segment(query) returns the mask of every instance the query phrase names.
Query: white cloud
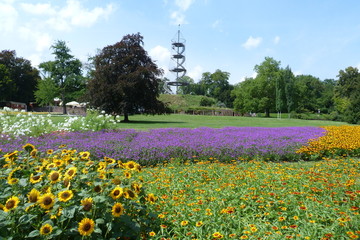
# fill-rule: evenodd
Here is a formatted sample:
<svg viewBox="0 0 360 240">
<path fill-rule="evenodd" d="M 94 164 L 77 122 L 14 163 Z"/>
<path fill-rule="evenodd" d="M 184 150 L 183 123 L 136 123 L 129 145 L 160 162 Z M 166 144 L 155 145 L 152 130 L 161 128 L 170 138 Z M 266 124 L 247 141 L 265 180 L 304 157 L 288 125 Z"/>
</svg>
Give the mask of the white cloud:
<svg viewBox="0 0 360 240">
<path fill-rule="evenodd" d="M 23 10 L 28 13 L 36 15 L 52 15 L 56 14 L 56 10 L 48 3 L 44 4 L 39 3 L 37 4 L 21 3 L 20 5 Z"/>
<path fill-rule="evenodd" d="M 195 0 L 176 0 L 175 3 L 182 11 L 186 11 L 191 5 L 194 1 Z"/>
<path fill-rule="evenodd" d="M 13 30 L 16 24 L 18 13 L 15 8 L 11 5 L 12 1 L 2 1 L 4 2 L 0 2 L 0 35 L 2 31 L 7 32 L 8 32 Z"/>
<path fill-rule="evenodd" d="M 172 24 L 178 25 L 187 24 L 187 20 L 186 22 L 185 17 L 184 13 L 183 13 L 179 11 L 173 11 L 171 15 L 171 17 L 172 21 L 173 19 Z"/>
<path fill-rule="evenodd" d="M 168 67 L 171 55 L 170 51 L 166 48 L 162 46 L 159 45 L 155 47 L 151 49 L 150 48 L 149 54 L 152 59 L 153 60 L 154 60 L 157 65 L 164 70 L 164 76 L 167 76 L 168 78 L 169 73 L 169 69 Z"/>
<path fill-rule="evenodd" d="M 203 71 L 203 68 L 199 65 L 197 65 L 189 71 L 187 75 L 190 77 L 196 82 L 196 81 L 201 79 Z"/>
<path fill-rule="evenodd" d="M 273 41 L 275 45 L 279 43 L 280 41 L 280 37 L 278 36 L 276 36 Z"/>
<path fill-rule="evenodd" d="M 302 73 L 299 69 L 298 71 L 295 71 L 293 72 L 294 76 L 298 76 L 303 74 Z"/>
<path fill-rule="evenodd" d="M 251 35 L 244 44 L 241 45 L 244 47 L 244 48 L 249 50 L 250 49 L 258 47 L 261 42 L 262 42 L 262 38 L 261 37 L 253 38 Z"/>
<path fill-rule="evenodd" d="M 52 40 L 51 36 L 47 33 L 43 33 L 38 31 L 33 31 L 35 30 L 30 28 L 24 27 L 20 27 L 18 31 L 21 38 L 22 38 L 27 41 L 33 41 L 35 44 L 35 50 L 39 52 L 43 52 L 42 51 L 50 48 Z"/>
<path fill-rule="evenodd" d="M 54 6 L 50 4 L 33 4 L 25 3 L 21 4 L 22 9 L 26 12 L 35 15 L 49 17 L 45 21 L 50 28 L 60 31 L 68 31 L 75 27 L 89 27 L 96 23 L 100 18 L 107 18 L 114 10 L 114 6 L 111 4 L 109 4 L 105 7 L 96 7 L 92 9 L 88 9 L 83 6 L 79 0 L 67 0 L 65 6 L 61 8 Z"/>
<path fill-rule="evenodd" d="M 153 48 L 149 51 L 149 54 L 153 60 L 163 63 L 165 61 L 169 61 L 171 53 L 170 52 L 168 49 L 162 46 L 159 45 Z"/>
</svg>

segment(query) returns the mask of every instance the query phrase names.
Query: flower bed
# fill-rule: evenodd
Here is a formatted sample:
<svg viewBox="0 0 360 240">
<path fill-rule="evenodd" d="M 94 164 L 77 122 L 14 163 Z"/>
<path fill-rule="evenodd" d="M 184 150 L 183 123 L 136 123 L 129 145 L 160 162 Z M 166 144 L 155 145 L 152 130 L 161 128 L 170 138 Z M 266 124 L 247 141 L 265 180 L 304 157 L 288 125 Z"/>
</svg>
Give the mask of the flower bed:
<svg viewBox="0 0 360 240">
<path fill-rule="evenodd" d="M 247 127 L 227 127 L 222 129 L 204 128 L 189 129 L 181 128 L 155 129 L 147 131 L 125 130 L 106 130 L 94 132 L 57 132 L 36 137 L 31 138 L 25 137 L 20 137 L 16 139 L 7 140 L 3 138 L 0 148 L 5 152 L 9 152 L 19 148 L 27 142 L 37 146 L 39 150 L 46 151 L 49 149 L 56 149 L 61 145 L 81 151 L 88 151 L 96 158 L 102 158 L 105 156 L 128 161 L 132 160 L 148 165 L 160 162 L 167 161 L 172 158 L 190 159 L 195 157 L 203 159 L 208 158 L 214 158 L 222 160 L 247 159 L 259 158 L 273 160 L 295 160 L 300 157 L 294 152 L 309 141 L 308 140 L 324 135 L 324 129 L 315 127 L 295 127 L 273 128 Z"/>
</svg>

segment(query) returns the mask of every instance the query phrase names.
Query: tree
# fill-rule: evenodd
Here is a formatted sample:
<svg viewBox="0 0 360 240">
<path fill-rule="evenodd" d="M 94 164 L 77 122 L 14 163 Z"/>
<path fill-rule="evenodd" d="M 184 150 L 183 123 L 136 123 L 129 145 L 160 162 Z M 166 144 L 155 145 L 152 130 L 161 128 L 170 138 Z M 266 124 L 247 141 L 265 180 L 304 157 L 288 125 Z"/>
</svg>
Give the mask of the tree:
<svg viewBox="0 0 360 240">
<path fill-rule="evenodd" d="M 285 86 L 285 91 L 286 105 L 289 118 L 290 118 L 291 114 L 291 112 L 293 109 L 294 101 L 294 97 L 293 97 L 295 89 L 294 82 L 294 75 L 291 70 L 289 66 L 287 66 L 283 71 L 283 78 Z"/>
<path fill-rule="evenodd" d="M 295 87 L 296 91 L 295 92 L 295 108 L 297 112 L 317 112 L 321 107 L 320 103 L 320 99 L 324 90 L 324 87 L 320 79 L 315 77 L 311 75 L 299 75 L 295 77 Z"/>
<path fill-rule="evenodd" d="M 168 82 L 169 82 L 171 81 L 167 78 L 165 77 L 159 80 L 159 94 L 171 94 L 172 92 L 171 88 L 169 87 Z"/>
<path fill-rule="evenodd" d="M 8 69 L 4 64 L 0 64 L 0 101 L 3 101 L 10 100 L 10 97 L 13 96 L 14 92 L 16 88 L 15 83 L 11 80 L 10 75 L 10 73 Z"/>
<path fill-rule="evenodd" d="M 54 101 L 54 98 L 58 97 L 60 92 L 58 87 L 55 83 L 51 78 L 45 78 L 42 80 L 40 80 L 37 86 L 38 90 L 35 93 L 36 102 L 39 103 L 40 106 L 47 106 L 51 105 Z"/>
<path fill-rule="evenodd" d="M 116 44 L 105 47 L 95 56 L 94 61 L 95 68 L 93 74 L 93 78 L 88 82 L 87 95 L 91 105 L 112 114 L 124 114 L 124 122 L 129 122 L 128 116 L 132 113 L 138 112 L 150 114 L 157 114 L 164 113 L 166 109 L 164 103 L 158 100 L 159 90 L 159 78 L 163 73 L 147 54 L 143 47 L 143 37 L 138 33 L 124 36 L 122 40 Z"/>
<path fill-rule="evenodd" d="M 350 123 L 354 123 L 355 124 L 360 122 L 360 74 L 358 69 L 353 67 L 349 67 L 344 70 L 340 70 L 339 72 L 337 84 L 335 88 L 335 97 L 334 95 L 335 100 L 336 108 L 339 113 L 344 115 L 346 121 Z"/>
<path fill-rule="evenodd" d="M 42 81 L 47 81 L 52 80 L 54 84 L 58 90 L 61 97 L 62 102 L 63 106 L 63 114 L 67 114 L 66 107 L 66 103 L 79 97 L 83 94 L 85 87 L 85 83 L 84 79 L 82 75 L 82 65 L 80 61 L 70 54 L 70 49 L 66 45 L 64 41 L 59 40 L 50 47 L 53 49 L 53 55 L 55 55 L 55 60 L 53 61 L 44 62 L 39 65 L 40 69 L 42 69 L 45 80 Z M 49 90 L 48 95 L 52 95 L 52 88 L 48 88 L 44 89 L 47 85 L 39 82 L 38 89 L 41 92 L 45 92 Z M 44 94 L 37 93 L 38 99 L 43 103 L 47 102 L 48 97 Z M 44 96 L 46 98 L 41 98 Z"/>
<path fill-rule="evenodd" d="M 7 101 L 14 101 L 23 102 L 27 104 L 30 102 L 35 100 L 34 94 L 37 82 L 40 78 L 39 75 L 39 71 L 35 68 L 33 68 L 30 61 L 20 57 L 17 57 L 15 51 L 4 50 L 0 52 L 0 78 L 1 92 L 4 92 L 4 95 L 1 95 L 2 100 Z"/>
<path fill-rule="evenodd" d="M 280 77 L 280 61 L 277 61 L 270 57 L 265 57 L 265 59 L 260 65 L 256 65 L 254 69 L 257 73 L 255 80 L 257 81 L 259 86 L 259 90 L 258 94 L 260 107 L 265 111 L 265 116 L 270 118 L 270 111 L 275 110 L 276 96 L 276 83 Z"/>
</svg>

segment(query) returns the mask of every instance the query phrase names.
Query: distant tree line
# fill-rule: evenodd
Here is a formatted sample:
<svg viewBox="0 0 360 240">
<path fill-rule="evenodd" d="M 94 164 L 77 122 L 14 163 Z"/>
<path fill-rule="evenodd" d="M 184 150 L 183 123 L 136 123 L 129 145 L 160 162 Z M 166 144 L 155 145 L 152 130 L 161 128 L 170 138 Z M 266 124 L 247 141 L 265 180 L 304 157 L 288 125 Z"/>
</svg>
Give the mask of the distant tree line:
<svg viewBox="0 0 360 240">
<path fill-rule="evenodd" d="M 124 114 L 124 121 L 128 121 L 128 115 L 137 112 L 152 114 L 162 113 L 166 112 L 166 106 L 156 98 L 162 93 L 171 93 L 171 89 L 167 84 L 170 80 L 162 77 L 164 71 L 158 67 L 143 48 L 143 37 L 138 33 L 124 36 L 120 42 L 104 47 L 93 57 L 89 59 L 88 63 L 83 63 L 72 55 L 70 50 L 64 41 L 57 41 L 52 46 L 54 60 L 41 63 L 38 69 L 32 66 L 29 60 L 17 56 L 15 51 L 4 50 L 0 52 L 0 102 L 9 101 L 23 102 L 28 104 L 35 101 L 42 106 L 54 104 L 54 98 L 59 97 L 63 103 L 74 100 L 89 102 L 90 106 L 106 111 L 111 114 Z M 218 69 L 214 72 L 204 72 L 201 78 L 196 82 L 187 75 L 177 80 L 188 84 L 178 88 L 178 94 L 185 94 L 202 95 L 201 105 L 206 106 L 214 105 L 220 107 L 232 108 L 241 113 L 264 113 L 268 118 L 272 112 L 287 113 L 292 116 L 305 113 L 321 113 L 330 114 L 333 120 L 346 121 L 350 123 L 360 123 L 360 74 L 358 68 L 350 67 L 339 71 L 338 80 L 328 79 L 322 80 L 310 75 L 299 75 L 295 76 L 289 66 L 281 67 L 280 62 L 270 57 L 265 57 L 264 61 L 254 67 L 257 77 L 249 78 L 235 85 L 229 83 L 230 73 Z"/>
</svg>

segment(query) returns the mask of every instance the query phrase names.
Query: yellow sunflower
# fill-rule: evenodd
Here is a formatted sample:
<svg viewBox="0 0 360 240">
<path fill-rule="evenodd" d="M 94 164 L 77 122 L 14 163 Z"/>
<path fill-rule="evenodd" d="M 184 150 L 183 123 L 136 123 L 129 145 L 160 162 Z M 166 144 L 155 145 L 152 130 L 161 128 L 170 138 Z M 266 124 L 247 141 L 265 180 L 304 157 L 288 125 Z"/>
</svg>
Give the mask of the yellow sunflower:
<svg viewBox="0 0 360 240">
<path fill-rule="evenodd" d="M 33 149 L 30 153 L 30 156 L 34 158 L 35 158 L 38 152 L 38 150 L 37 149 Z"/>
<path fill-rule="evenodd" d="M 30 153 L 31 151 L 35 149 L 35 146 L 29 143 L 28 143 L 23 146 L 22 147 L 24 150 Z"/>
<path fill-rule="evenodd" d="M 133 183 L 131 186 L 134 191 L 138 194 L 140 193 L 142 186 L 142 185 L 137 183 Z"/>
<path fill-rule="evenodd" d="M 27 197 L 28 195 L 28 199 L 30 203 L 36 203 L 40 195 L 40 193 L 37 189 L 33 189 L 28 193 Z"/>
<path fill-rule="evenodd" d="M 49 149 L 45 152 L 48 152 L 46 153 L 50 155 L 53 154 L 54 150 L 53 149 Z"/>
<path fill-rule="evenodd" d="M 121 183 L 121 179 L 120 178 L 116 176 L 116 178 L 115 176 L 112 180 L 112 183 L 116 185 L 120 185 Z"/>
<path fill-rule="evenodd" d="M 38 173 L 34 175 L 33 172 L 30 177 L 30 182 L 34 184 L 40 182 L 42 179 L 42 174 L 43 173 L 39 172 Z"/>
<path fill-rule="evenodd" d="M 100 185 L 96 185 L 93 190 L 98 193 L 102 192 L 102 187 Z"/>
<path fill-rule="evenodd" d="M 118 217 L 122 215 L 124 211 L 124 208 L 122 204 L 120 203 L 115 203 L 112 208 L 112 214 L 114 217 Z"/>
<path fill-rule="evenodd" d="M 14 178 L 10 177 L 12 178 L 7 178 L 7 183 L 10 185 L 16 184 L 20 181 L 19 180 L 18 178 Z"/>
<path fill-rule="evenodd" d="M 85 218 L 80 221 L 82 222 L 79 222 L 78 230 L 80 234 L 80 235 L 85 236 L 89 236 L 93 232 L 95 227 L 95 223 L 92 219 L 86 218 Z"/>
<path fill-rule="evenodd" d="M 127 171 L 124 171 L 124 176 L 129 179 L 130 177 L 131 179 L 131 173 Z"/>
<path fill-rule="evenodd" d="M 4 211 L 7 212 L 11 210 L 16 208 L 18 205 L 20 201 L 18 197 L 14 196 L 13 196 L 7 200 L 4 207 Z"/>
<path fill-rule="evenodd" d="M 49 224 L 45 224 L 41 226 L 40 231 L 40 235 L 47 235 L 52 234 L 50 233 L 54 230 L 53 229 L 52 225 Z"/>
<path fill-rule="evenodd" d="M 86 151 L 84 152 L 80 152 L 79 154 L 82 160 L 88 160 L 90 156 L 90 153 Z"/>
<path fill-rule="evenodd" d="M 81 199 L 81 204 L 83 208 L 83 210 L 88 211 L 90 211 L 92 207 L 93 201 L 93 199 L 91 198 L 86 198 L 82 200 Z"/>
<path fill-rule="evenodd" d="M 123 194 L 125 198 L 133 200 L 137 198 L 137 194 L 133 191 L 129 189 L 125 189 L 124 193 Z"/>
<path fill-rule="evenodd" d="M 52 184 L 53 184 L 60 181 L 61 179 L 61 175 L 59 171 L 51 171 L 49 175 L 48 174 L 48 178 Z"/>
<path fill-rule="evenodd" d="M 152 204 L 156 202 L 155 201 L 157 200 L 157 198 L 154 194 L 150 193 L 147 195 L 147 196 L 146 200 L 150 203 Z"/>
<path fill-rule="evenodd" d="M 120 198 L 122 195 L 124 191 L 123 192 L 123 188 L 119 187 L 115 187 L 111 192 L 110 195 L 114 200 Z"/>
<path fill-rule="evenodd" d="M 75 167 L 71 167 L 65 172 L 65 176 L 71 179 L 73 179 L 75 176 L 77 172 L 77 168 Z"/>
<path fill-rule="evenodd" d="M 126 169 L 131 170 L 136 170 L 137 168 L 138 163 L 137 165 L 137 163 L 133 161 L 130 161 L 124 164 L 124 165 Z"/>
<path fill-rule="evenodd" d="M 38 204 L 39 203 L 41 208 L 46 209 L 46 210 L 52 208 L 53 204 L 54 206 L 55 200 L 55 196 L 51 193 L 46 193 L 42 195 L 41 195 L 38 200 Z"/>
<path fill-rule="evenodd" d="M 52 168 L 56 168 L 57 167 L 55 163 L 51 163 L 47 165 L 46 168 L 48 170 Z"/>
<path fill-rule="evenodd" d="M 62 191 L 58 193 L 58 197 L 60 201 L 65 202 L 69 201 L 73 196 L 73 194 L 72 190 L 64 190 L 66 191 Z"/>
</svg>

